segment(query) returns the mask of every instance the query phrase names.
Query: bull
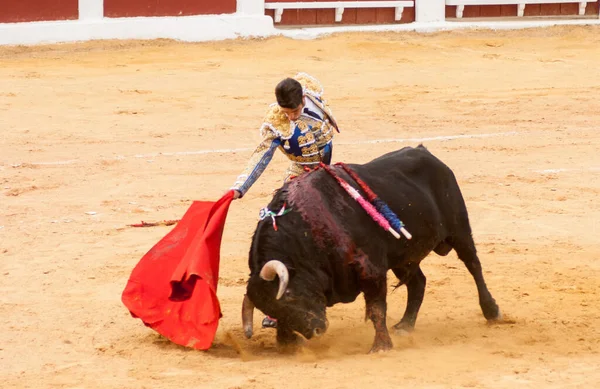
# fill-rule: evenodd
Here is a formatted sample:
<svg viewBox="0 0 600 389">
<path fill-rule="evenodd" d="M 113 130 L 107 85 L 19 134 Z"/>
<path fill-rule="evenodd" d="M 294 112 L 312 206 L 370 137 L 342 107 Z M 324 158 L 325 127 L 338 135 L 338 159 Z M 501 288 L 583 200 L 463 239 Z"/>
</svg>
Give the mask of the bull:
<svg viewBox="0 0 600 389">
<path fill-rule="evenodd" d="M 254 307 L 277 320 L 277 343 L 283 345 L 293 344 L 300 340 L 298 333 L 307 339 L 323 334 L 329 328 L 325 309 L 339 303 L 351 303 L 362 291 L 366 306 L 366 317 L 374 324 L 375 336 L 370 352 L 384 351 L 393 348 L 386 321 L 387 274 L 389 269 L 407 289 L 407 301 L 403 318 L 392 327 L 396 330 L 413 330 L 424 297 L 426 278 L 420 266 L 421 261 L 432 251 L 445 257 L 453 248 L 474 279 L 483 316 L 489 321 L 500 320 L 501 313 L 485 282 L 472 234 L 465 202 L 453 171 L 423 146 L 419 145 L 387 153 L 367 163 L 348 165 L 400 218 L 412 235 L 412 239 L 397 239 L 375 223 L 357 202 L 349 196 L 324 169 L 316 169 L 284 184 L 274 195 L 268 206 L 270 216 L 259 221 L 253 235 L 249 255 L 250 272 L 242 309 L 243 328 L 247 339 L 252 336 L 252 318 Z M 338 175 L 360 191 L 359 187 L 343 169 L 331 166 Z"/>
</svg>

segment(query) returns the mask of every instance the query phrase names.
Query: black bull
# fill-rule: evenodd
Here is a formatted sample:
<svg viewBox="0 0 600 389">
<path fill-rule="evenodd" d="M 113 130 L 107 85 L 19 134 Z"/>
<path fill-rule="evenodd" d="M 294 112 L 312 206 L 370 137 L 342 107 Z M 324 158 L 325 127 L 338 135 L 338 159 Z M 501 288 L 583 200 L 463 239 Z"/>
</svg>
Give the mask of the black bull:
<svg viewBox="0 0 600 389">
<path fill-rule="evenodd" d="M 330 174 L 321 169 L 307 173 L 285 184 L 274 196 L 268 208 L 276 214 L 285 204 L 291 211 L 275 218 L 276 231 L 271 216 L 259 221 L 254 234 L 249 255 L 250 276 L 242 310 L 244 329 L 247 337 L 252 336 L 252 314 L 254 307 L 277 320 L 277 340 L 281 345 L 298 341 L 296 332 L 307 338 L 324 333 L 327 328 L 326 308 L 335 304 L 353 302 L 362 291 L 366 304 L 366 317 L 372 321 L 376 332 L 371 352 L 390 349 L 392 345 L 386 322 L 387 271 L 391 270 L 399 280 L 399 285 L 405 284 L 407 288 L 407 303 L 403 318 L 392 328 L 413 330 L 424 296 L 426 280 L 419 263 L 432 251 L 445 257 L 453 248 L 475 280 L 481 309 L 486 320 L 500 319 L 500 311 L 485 283 L 472 235 L 465 203 L 453 172 L 422 145 L 415 148 L 408 147 L 386 154 L 363 165 L 353 164 L 347 165 L 399 216 L 412 236 L 411 240 L 395 238 L 373 221 L 357 202 L 346 193 Z M 358 190 L 358 185 L 339 167 L 334 167 L 336 173 Z"/>
</svg>

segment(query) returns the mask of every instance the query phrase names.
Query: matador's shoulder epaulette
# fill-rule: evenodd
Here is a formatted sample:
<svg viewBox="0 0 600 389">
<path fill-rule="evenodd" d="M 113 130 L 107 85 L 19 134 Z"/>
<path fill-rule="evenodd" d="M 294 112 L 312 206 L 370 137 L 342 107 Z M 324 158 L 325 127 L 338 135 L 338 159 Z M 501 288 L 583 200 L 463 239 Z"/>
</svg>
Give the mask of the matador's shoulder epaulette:
<svg viewBox="0 0 600 389">
<path fill-rule="evenodd" d="M 296 80 L 302 85 L 304 92 L 313 95 L 319 99 L 323 99 L 324 90 L 322 84 L 315 78 L 311 76 L 306 73 L 299 73 L 293 78 Z"/>
<path fill-rule="evenodd" d="M 266 131 L 271 131 L 279 137 L 283 139 L 289 139 L 293 135 L 293 131 L 292 124 L 286 114 L 282 111 L 280 107 L 276 102 L 270 105 L 268 110 L 263 121 L 263 125 L 261 127 L 261 136 L 266 137 Z"/>
</svg>

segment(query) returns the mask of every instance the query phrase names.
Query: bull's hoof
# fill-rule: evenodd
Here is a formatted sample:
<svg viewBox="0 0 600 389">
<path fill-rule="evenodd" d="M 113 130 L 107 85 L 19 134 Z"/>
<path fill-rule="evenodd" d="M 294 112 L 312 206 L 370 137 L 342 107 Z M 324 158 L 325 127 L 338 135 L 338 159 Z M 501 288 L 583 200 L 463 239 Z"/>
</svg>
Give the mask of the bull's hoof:
<svg viewBox="0 0 600 389">
<path fill-rule="evenodd" d="M 490 322 L 498 321 L 502 321 L 502 314 L 498 306 L 494 303 L 493 305 L 486 306 L 482 306 L 482 310 L 485 318 Z"/>
<path fill-rule="evenodd" d="M 410 333 L 410 332 L 414 331 L 414 324 L 412 324 L 405 322 L 400 321 L 392 327 L 395 332 L 402 333 Z"/>
<path fill-rule="evenodd" d="M 391 339 L 389 339 L 385 341 L 375 341 L 369 353 L 370 354 L 381 352 L 390 351 L 393 347 L 393 343 L 392 345 Z"/>
<path fill-rule="evenodd" d="M 278 331 L 277 340 L 277 349 L 279 353 L 286 354 L 293 354 L 299 351 L 301 347 L 305 345 L 306 341 L 302 337 L 297 335 L 294 333 L 288 334 L 290 333 L 285 333 L 285 335 L 281 335 Z"/>
<path fill-rule="evenodd" d="M 292 346 L 301 343 L 301 338 L 293 332 L 281 329 L 282 328 L 277 328 L 277 334 L 276 338 L 278 345 L 283 346 Z"/>
<path fill-rule="evenodd" d="M 278 353 L 289 355 L 298 353 L 302 348 L 304 345 L 305 347 L 305 341 L 302 339 L 300 339 L 296 342 L 283 344 L 281 343 L 277 343 L 276 349 Z"/>
<path fill-rule="evenodd" d="M 502 314 L 499 308 L 497 308 L 495 316 L 491 316 L 491 318 L 486 317 L 488 324 L 501 323 L 505 322 Z"/>
<path fill-rule="evenodd" d="M 491 297 L 487 299 L 480 300 L 480 306 L 483 314 L 485 318 L 489 321 L 502 320 L 502 315 L 498 306 L 495 300 Z"/>
</svg>

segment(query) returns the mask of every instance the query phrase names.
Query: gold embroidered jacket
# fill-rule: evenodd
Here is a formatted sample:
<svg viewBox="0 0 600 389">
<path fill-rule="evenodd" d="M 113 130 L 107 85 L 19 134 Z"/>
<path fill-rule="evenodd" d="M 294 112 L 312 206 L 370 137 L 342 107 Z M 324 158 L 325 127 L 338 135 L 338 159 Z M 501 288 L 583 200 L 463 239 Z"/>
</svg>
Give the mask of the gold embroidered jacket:
<svg viewBox="0 0 600 389">
<path fill-rule="evenodd" d="M 335 130 L 339 132 L 337 124 L 330 109 L 323 97 L 323 88 L 319 81 L 305 73 L 299 73 L 294 78 L 302 85 L 306 103 L 300 118 L 291 122 L 276 102 L 270 106 L 260 130 L 262 140 L 253 153 L 244 171 L 238 177 L 232 189 L 239 191 L 242 197 L 264 171 L 274 155 L 275 150 L 279 148 L 290 160 L 294 164 L 314 167 L 321 161 L 326 151 L 330 149 Z"/>
</svg>

